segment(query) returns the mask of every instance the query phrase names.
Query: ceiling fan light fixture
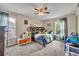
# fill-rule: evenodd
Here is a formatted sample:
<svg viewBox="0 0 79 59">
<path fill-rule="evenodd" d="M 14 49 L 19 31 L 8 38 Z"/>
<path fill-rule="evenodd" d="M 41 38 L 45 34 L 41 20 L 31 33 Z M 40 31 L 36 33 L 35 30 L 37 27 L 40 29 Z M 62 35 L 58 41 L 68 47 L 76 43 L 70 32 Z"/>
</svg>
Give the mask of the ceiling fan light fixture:
<svg viewBox="0 0 79 59">
<path fill-rule="evenodd" d="M 36 15 L 42 15 L 42 16 L 46 14 L 44 13 L 39 13 Z"/>
<path fill-rule="evenodd" d="M 40 6 L 40 7 L 33 9 L 35 10 L 35 14 L 39 15 L 43 15 L 41 16 L 48 14 L 49 14 L 48 9 L 48 7 L 46 6 Z"/>
</svg>

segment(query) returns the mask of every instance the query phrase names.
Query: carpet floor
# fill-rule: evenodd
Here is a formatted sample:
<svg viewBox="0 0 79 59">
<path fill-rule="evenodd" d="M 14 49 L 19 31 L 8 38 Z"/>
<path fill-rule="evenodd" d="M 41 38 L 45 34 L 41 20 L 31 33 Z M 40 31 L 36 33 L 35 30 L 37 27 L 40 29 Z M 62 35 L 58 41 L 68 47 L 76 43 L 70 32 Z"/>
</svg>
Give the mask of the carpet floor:
<svg viewBox="0 0 79 59">
<path fill-rule="evenodd" d="M 24 46 L 17 45 L 6 48 L 5 52 L 5 56 L 65 56 L 64 47 L 64 43 L 60 41 L 54 40 L 56 41 L 54 41 L 50 43 L 45 47 L 44 47 L 41 45 L 35 42 L 29 43 L 31 44 L 23 45 Z"/>
</svg>

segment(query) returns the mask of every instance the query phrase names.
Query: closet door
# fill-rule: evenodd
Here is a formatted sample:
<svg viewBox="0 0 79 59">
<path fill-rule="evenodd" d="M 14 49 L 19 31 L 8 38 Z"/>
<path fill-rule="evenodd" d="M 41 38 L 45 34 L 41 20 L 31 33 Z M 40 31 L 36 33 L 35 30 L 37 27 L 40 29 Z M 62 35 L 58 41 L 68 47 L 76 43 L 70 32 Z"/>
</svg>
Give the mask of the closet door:
<svg viewBox="0 0 79 59">
<path fill-rule="evenodd" d="M 12 17 L 9 17 L 9 24 L 8 37 L 8 46 L 11 46 L 16 44 L 16 25 L 15 21 L 16 19 Z"/>
<path fill-rule="evenodd" d="M 8 28 L 8 17 L 9 17 L 8 13 L 7 13 L 0 11 L 0 56 L 3 56 L 4 54 L 5 43 L 5 39 L 6 41 L 7 37 L 4 37 L 8 35 L 4 33 L 6 33 L 7 32 Z"/>
<path fill-rule="evenodd" d="M 5 37 L 4 39 L 4 34 L 5 30 L 4 32 L 5 27 L 4 26 L 0 26 L 0 56 L 4 56 L 4 43 L 5 45 L 4 41 Z"/>
</svg>

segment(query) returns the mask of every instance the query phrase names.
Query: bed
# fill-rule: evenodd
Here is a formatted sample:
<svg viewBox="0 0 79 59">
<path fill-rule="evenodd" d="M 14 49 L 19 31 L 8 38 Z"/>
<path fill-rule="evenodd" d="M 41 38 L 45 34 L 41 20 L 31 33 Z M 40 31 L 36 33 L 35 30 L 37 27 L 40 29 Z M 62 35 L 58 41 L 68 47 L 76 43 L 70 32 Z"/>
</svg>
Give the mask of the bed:
<svg viewBox="0 0 79 59">
<path fill-rule="evenodd" d="M 43 42 L 37 39 L 39 36 L 44 36 L 48 44 L 49 43 L 53 41 L 53 36 L 52 38 L 51 34 L 35 34 L 35 41 L 38 43 L 43 44 Z"/>
<path fill-rule="evenodd" d="M 66 50 L 65 55 L 68 56 L 79 56 L 79 46 L 77 47 L 72 46 L 72 44 L 70 43 L 66 43 Z"/>
</svg>

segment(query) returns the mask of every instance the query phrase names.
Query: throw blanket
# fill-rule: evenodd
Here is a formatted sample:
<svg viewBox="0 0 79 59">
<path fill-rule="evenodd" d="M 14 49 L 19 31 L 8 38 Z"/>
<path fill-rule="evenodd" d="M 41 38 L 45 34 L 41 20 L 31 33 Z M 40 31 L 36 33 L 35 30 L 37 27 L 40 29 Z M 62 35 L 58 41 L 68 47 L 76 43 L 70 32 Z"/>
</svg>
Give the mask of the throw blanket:
<svg viewBox="0 0 79 59">
<path fill-rule="evenodd" d="M 47 40 L 46 42 L 45 36 L 42 35 L 38 37 L 37 40 L 39 40 L 43 42 L 43 43 L 44 48 L 47 44 Z"/>
<path fill-rule="evenodd" d="M 47 44 L 53 41 L 53 36 L 52 38 L 51 34 L 35 34 L 35 41 L 43 45 L 44 42 L 43 41 L 44 38 L 45 42 L 47 42 Z M 40 36 L 42 36 L 41 39 L 40 38 L 39 40 Z M 43 37 L 43 38 L 42 39 L 42 37 Z"/>
</svg>

